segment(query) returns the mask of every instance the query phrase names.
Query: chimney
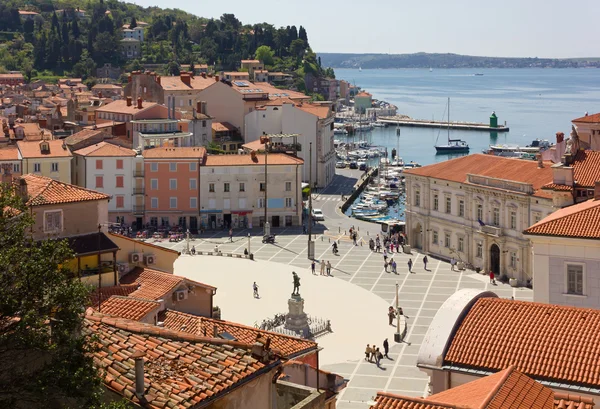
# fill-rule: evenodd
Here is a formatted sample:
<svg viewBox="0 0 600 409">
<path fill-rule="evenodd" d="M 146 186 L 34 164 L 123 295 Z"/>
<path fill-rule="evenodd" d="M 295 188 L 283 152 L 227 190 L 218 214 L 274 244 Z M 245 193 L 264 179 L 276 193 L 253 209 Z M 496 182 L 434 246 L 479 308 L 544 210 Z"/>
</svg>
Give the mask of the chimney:
<svg viewBox="0 0 600 409">
<path fill-rule="evenodd" d="M 138 109 L 142 109 L 142 98 L 140 97 L 138 97 L 137 102 L 137 107 Z"/>
<path fill-rule="evenodd" d="M 564 133 L 562 132 L 557 132 L 556 135 L 556 143 L 559 144 L 563 142 L 564 140 Z"/>
<path fill-rule="evenodd" d="M 205 101 L 201 101 L 201 108 L 200 112 L 205 115 L 209 115 L 207 113 L 207 102 Z"/>
<path fill-rule="evenodd" d="M 129 96 L 126 98 L 127 102 L 127 106 L 131 106 L 132 104 L 132 98 L 133 97 Z"/>
<path fill-rule="evenodd" d="M 137 397 L 139 398 L 143 397 L 145 393 L 144 372 L 144 359 L 145 353 L 139 350 L 135 352 L 130 356 L 135 360 L 135 392 Z"/>
<path fill-rule="evenodd" d="M 21 199 L 25 202 L 28 200 L 28 192 L 27 183 L 25 179 L 21 178 L 19 180 L 19 189 L 18 194 Z"/>
<path fill-rule="evenodd" d="M 544 167 L 542 156 L 541 152 L 536 154 L 536 159 L 538 163 L 538 169 L 543 169 Z"/>
<path fill-rule="evenodd" d="M 206 78 L 207 77 L 205 72 L 202 72 L 201 74 L 202 78 Z"/>
<path fill-rule="evenodd" d="M 595 181 L 594 190 L 594 200 L 600 200 L 600 181 Z"/>
<path fill-rule="evenodd" d="M 98 94 L 98 98 L 101 99 L 102 99 L 103 96 L 101 90 Z"/>
<path fill-rule="evenodd" d="M 215 75 L 215 82 L 219 82 L 220 78 L 219 80 L 219 75 Z"/>
<path fill-rule="evenodd" d="M 218 332 L 218 328 L 216 324 L 213 327 L 213 336 L 214 338 L 218 338 L 219 337 Z"/>
<path fill-rule="evenodd" d="M 161 84 L 161 76 L 156 76 L 156 81 L 160 86 Z"/>
<path fill-rule="evenodd" d="M 181 72 L 180 77 L 181 81 L 188 86 L 191 86 L 191 79 L 189 74 L 185 73 L 186 74 L 182 73 Z"/>
</svg>

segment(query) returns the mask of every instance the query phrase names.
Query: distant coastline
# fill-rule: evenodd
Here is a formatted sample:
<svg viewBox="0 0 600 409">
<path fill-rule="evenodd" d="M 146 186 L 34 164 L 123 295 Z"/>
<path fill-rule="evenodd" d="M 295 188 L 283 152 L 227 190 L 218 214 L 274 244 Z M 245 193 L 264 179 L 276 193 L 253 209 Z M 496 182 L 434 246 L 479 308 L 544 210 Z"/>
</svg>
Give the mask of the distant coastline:
<svg viewBox="0 0 600 409">
<path fill-rule="evenodd" d="M 390 69 L 400 69 L 404 68 L 415 69 L 441 69 L 464 68 L 476 69 L 491 68 L 600 68 L 600 58 L 571 58 L 565 59 L 531 58 L 485 57 L 454 54 L 432 54 L 426 53 L 404 54 L 361 54 L 339 53 L 318 53 L 324 66 L 335 68 Z"/>
</svg>

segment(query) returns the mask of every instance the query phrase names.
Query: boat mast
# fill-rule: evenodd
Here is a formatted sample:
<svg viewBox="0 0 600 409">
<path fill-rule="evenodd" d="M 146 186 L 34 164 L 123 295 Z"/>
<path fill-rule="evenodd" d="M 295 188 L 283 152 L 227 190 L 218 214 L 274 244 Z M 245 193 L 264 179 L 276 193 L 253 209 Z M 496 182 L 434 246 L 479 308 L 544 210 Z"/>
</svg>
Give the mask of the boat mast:
<svg viewBox="0 0 600 409">
<path fill-rule="evenodd" d="M 448 96 L 448 132 L 448 145 L 450 145 L 450 99 Z"/>
</svg>

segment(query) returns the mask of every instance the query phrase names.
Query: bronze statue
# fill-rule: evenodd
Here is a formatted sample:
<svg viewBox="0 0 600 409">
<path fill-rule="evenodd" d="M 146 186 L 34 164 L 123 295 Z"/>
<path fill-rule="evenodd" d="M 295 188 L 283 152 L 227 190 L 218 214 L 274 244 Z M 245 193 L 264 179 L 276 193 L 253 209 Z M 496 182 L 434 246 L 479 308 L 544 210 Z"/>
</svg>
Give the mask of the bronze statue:
<svg viewBox="0 0 600 409">
<path fill-rule="evenodd" d="M 294 272 L 292 272 L 293 276 L 293 283 L 294 287 L 293 289 L 292 296 L 299 296 L 300 279 L 296 273 Z"/>
</svg>

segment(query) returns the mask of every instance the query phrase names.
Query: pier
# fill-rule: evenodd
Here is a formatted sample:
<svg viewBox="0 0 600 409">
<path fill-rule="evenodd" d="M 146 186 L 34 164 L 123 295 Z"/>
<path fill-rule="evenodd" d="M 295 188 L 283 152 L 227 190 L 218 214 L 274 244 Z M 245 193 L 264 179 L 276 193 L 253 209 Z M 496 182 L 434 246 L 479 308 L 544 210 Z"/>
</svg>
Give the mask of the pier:
<svg viewBox="0 0 600 409">
<path fill-rule="evenodd" d="M 498 125 L 496 128 L 484 123 L 466 122 L 450 122 L 427 120 L 422 120 L 403 117 L 379 117 L 377 122 L 380 122 L 402 126 L 413 127 L 445 128 L 460 130 L 502 132 L 509 132 L 509 127 L 504 125 Z"/>
</svg>

